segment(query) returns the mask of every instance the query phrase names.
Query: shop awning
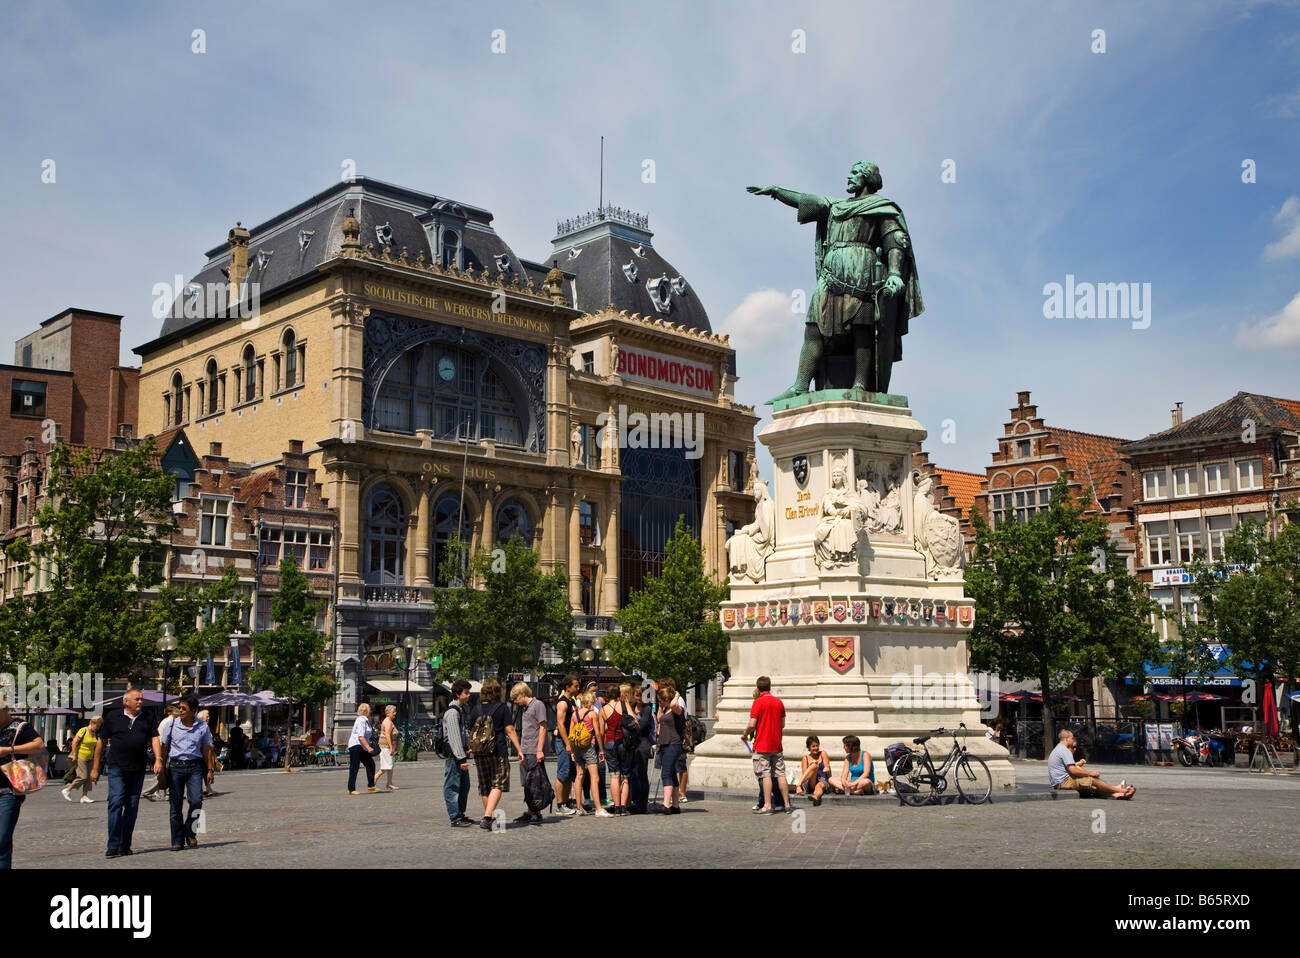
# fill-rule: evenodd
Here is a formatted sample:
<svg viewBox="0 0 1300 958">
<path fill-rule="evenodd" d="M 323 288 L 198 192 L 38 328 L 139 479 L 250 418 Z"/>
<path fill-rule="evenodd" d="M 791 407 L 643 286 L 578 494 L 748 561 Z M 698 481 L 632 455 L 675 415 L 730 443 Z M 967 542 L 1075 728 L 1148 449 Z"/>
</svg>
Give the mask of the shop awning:
<svg viewBox="0 0 1300 958">
<path fill-rule="evenodd" d="M 1168 666 L 1155 667 L 1152 663 L 1146 663 L 1146 684 L 1154 686 L 1177 686 L 1185 684 L 1190 687 L 1200 686 L 1237 687 L 1242 686 L 1242 679 L 1227 667 L 1221 667 L 1209 675 L 1184 675 L 1175 672 L 1172 675 Z M 1224 662 L 1230 653 L 1228 647 L 1218 644 L 1213 644 L 1205 646 L 1218 662 Z M 1126 681 L 1130 685 L 1136 683 L 1131 675 Z"/>
<path fill-rule="evenodd" d="M 405 694 L 408 690 L 414 694 L 431 693 L 431 689 L 412 683 L 408 686 L 406 680 L 392 679 L 367 679 L 365 685 L 379 692 Z"/>
</svg>

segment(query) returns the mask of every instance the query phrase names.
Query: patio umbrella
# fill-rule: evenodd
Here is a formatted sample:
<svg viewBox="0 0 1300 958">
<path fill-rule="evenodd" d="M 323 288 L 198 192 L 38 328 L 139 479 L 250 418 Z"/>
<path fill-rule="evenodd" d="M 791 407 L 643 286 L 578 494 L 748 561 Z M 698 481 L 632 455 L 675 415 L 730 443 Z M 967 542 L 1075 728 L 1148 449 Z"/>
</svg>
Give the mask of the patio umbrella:
<svg viewBox="0 0 1300 958">
<path fill-rule="evenodd" d="M 277 697 L 271 690 L 262 690 L 252 695 L 251 698 L 257 701 L 249 704 L 260 704 L 266 706 L 283 705 L 288 703 L 290 699 Z"/>
<path fill-rule="evenodd" d="M 180 696 L 161 693 L 153 690 L 142 690 L 143 701 L 148 704 L 160 704 L 177 700 Z M 124 693 L 92 703 L 95 707 L 116 703 L 120 703 L 125 693 Z"/>
<path fill-rule="evenodd" d="M 243 704 L 238 700 L 242 697 L 240 693 L 236 693 L 221 691 L 200 699 L 200 707 L 218 707 Z"/>
<path fill-rule="evenodd" d="M 1019 690 L 1011 693 L 1000 693 L 1000 701 L 1005 702 L 1042 702 L 1042 694 L 1028 690 Z"/>
<path fill-rule="evenodd" d="M 1261 705 L 1266 737 L 1274 740 L 1279 734 L 1279 719 L 1272 681 L 1267 677 L 1262 683 L 1262 692 Z"/>
</svg>

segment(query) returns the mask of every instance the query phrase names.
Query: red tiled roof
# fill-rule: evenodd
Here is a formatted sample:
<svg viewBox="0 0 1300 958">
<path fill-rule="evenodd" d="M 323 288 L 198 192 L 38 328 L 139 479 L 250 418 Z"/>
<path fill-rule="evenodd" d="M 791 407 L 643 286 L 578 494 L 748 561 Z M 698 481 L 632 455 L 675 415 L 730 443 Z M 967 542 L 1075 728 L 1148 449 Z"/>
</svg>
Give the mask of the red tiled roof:
<svg viewBox="0 0 1300 958">
<path fill-rule="evenodd" d="M 240 487 L 239 500 L 255 507 L 262 505 L 262 494 L 270 489 L 271 482 L 274 477 L 274 469 L 269 469 L 236 479 Z"/>
<path fill-rule="evenodd" d="M 984 474 L 965 472 L 935 466 L 936 483 L 945 486 L 948 494 L 954 498 L 954 504 L 960 509 L 962 518 L 968 517 L 975 498 L 979 493 L 981 484 L 987 478 Z"/>
<path fill-rule="evenodd" d="M 1120 490 L 1114 484 L 1123 481 L 1122 471 L 1126 468 L 1124 459 L 1119 450 L 1129 440 L 1063 428 L 1049 426 L 1050 443 L 1055 443 L 1066 460 L 1067 467 L 1072 473 L 1071 479 L 1093 488 L 1096 497 L 1101 498 Z"/>
</svg>

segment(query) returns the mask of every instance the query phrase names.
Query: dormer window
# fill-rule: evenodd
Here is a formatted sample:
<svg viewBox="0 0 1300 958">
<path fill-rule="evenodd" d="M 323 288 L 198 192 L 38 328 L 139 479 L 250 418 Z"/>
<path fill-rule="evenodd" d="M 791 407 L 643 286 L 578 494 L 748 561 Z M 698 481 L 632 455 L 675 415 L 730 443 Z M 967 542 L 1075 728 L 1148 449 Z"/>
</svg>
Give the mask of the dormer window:
<svg viewBox="0 0 1300 958">
<path fill-rule="evenodd" d="M 499 254 L 493 257 L 497 268 L 499 272 L 508 273 L 512 271 L 512 267 L 509 258 L 508 254 Z"/>
<path fill-rule="evenodd" d="M 638 273 L 638 271 L 635 263 L 630 261 L 622 267 L 623 271 L 626 278 L 629 283 L 635 283 Z"/>
<path fill-rule="evenodd" d="M 687 288 L 685 280 L 679 276 L 672 279 L 670 284 L 672 292 L 678 295 L 684 295 Z"/>
<path fill-rule="evenodd" d="M 671 298 L 672 292 L 668 276 L 664 274 L 659 278 L 648 281 L 646 287 L 655 306 L 659 312 L 668 312 L 671 308 Z"/>
<path fill-rule="evenodd" d="M 264 271 L 272 256 L 274 251 L 265 249 L 259 248 L 257 255 L 257 262 L 259 269 Z"/>
<path fill-rule="evenodd" d="M 376 236 L 380 244 L 386 246 L 391 245 L 393 241 L 393 231 L 390 223 L 386 223 L 375 227 Z"/>
<path fill-rule="evenodd" d="M 447 269 L 455 268 L 459 270 L 461 263 L 461 241 L 460 234 L 454 229 L 444 228 L 440 235 L 440 261 L 443 267 Z"/>
<path fill-rule="evenodd" d="M 299 235 L 299 243 L 301 251 L 305 251 L 309 245 L 314 234 L 314 230 L 300 230 Z"/>
<path fill-rule="evenodd" d="M 636 257 L 643 258 L 647 255 L 643 245 L 639 244 L 631 248 L 631 251 Z"/>
</svg>

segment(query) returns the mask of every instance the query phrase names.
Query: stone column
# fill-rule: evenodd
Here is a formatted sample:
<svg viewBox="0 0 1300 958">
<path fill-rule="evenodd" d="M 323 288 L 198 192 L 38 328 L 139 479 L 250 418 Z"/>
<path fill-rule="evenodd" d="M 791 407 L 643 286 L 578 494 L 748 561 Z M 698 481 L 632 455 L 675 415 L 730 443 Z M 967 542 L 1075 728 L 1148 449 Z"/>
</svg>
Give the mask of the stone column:
<svg viewBox="0 0 1300 958">
<path fill-rule="evenodd" d="M 428 587 L 433 584 L 432 571 L 432 537 L 431 520 L 432 492 L 427 483 L 422 482 L 417 489 L 417 508 L 415 532 L 415 573 L 414 584 L 419 587 Z"/>
<path fill-rule="evenodd" d="M 620 574 L 619 551 L 619 500 L 616 492 L 608 497 L 604 503 L 605 507 L 604 533 L 602 537 L 602 549 L 604 556 L 604 566 L 603 584 L 597 604 L 597 613 L 604 615 L 611 614 L 619 608 L 619 580 Z"/>
<path fill-rule="evenodd" d="M 417 585 L 416 579 L 420 573 L 417 567 L 419 557 L 420 503 L 423 499 L 422 495 L 417 492 L 417 510 L 407 515 L 407 527 L 405 539 L 403 578 L 406 585 Z"/>
<path fill-rule="evenodd" d="M 338 469 L 332 475 L 328 494 L 331 504 L 336 504 L 339 518 L 339 545 L 338 556 L 340 580 L 345 583 L 362 584 L 360 556 L 362 528 L 364 521 L 359 491 L 360 474 L 356 467 L 350 466 Z"/>
<path fill-rule="evenodd" d="M 567 530 L 569 558 L 570 606 L 574 612 L 581 611 L 581 555 L 579 513 L 578 507 L 581 496 L 579 490 L 574 490 L 569 498 Z"/>
</svg>

